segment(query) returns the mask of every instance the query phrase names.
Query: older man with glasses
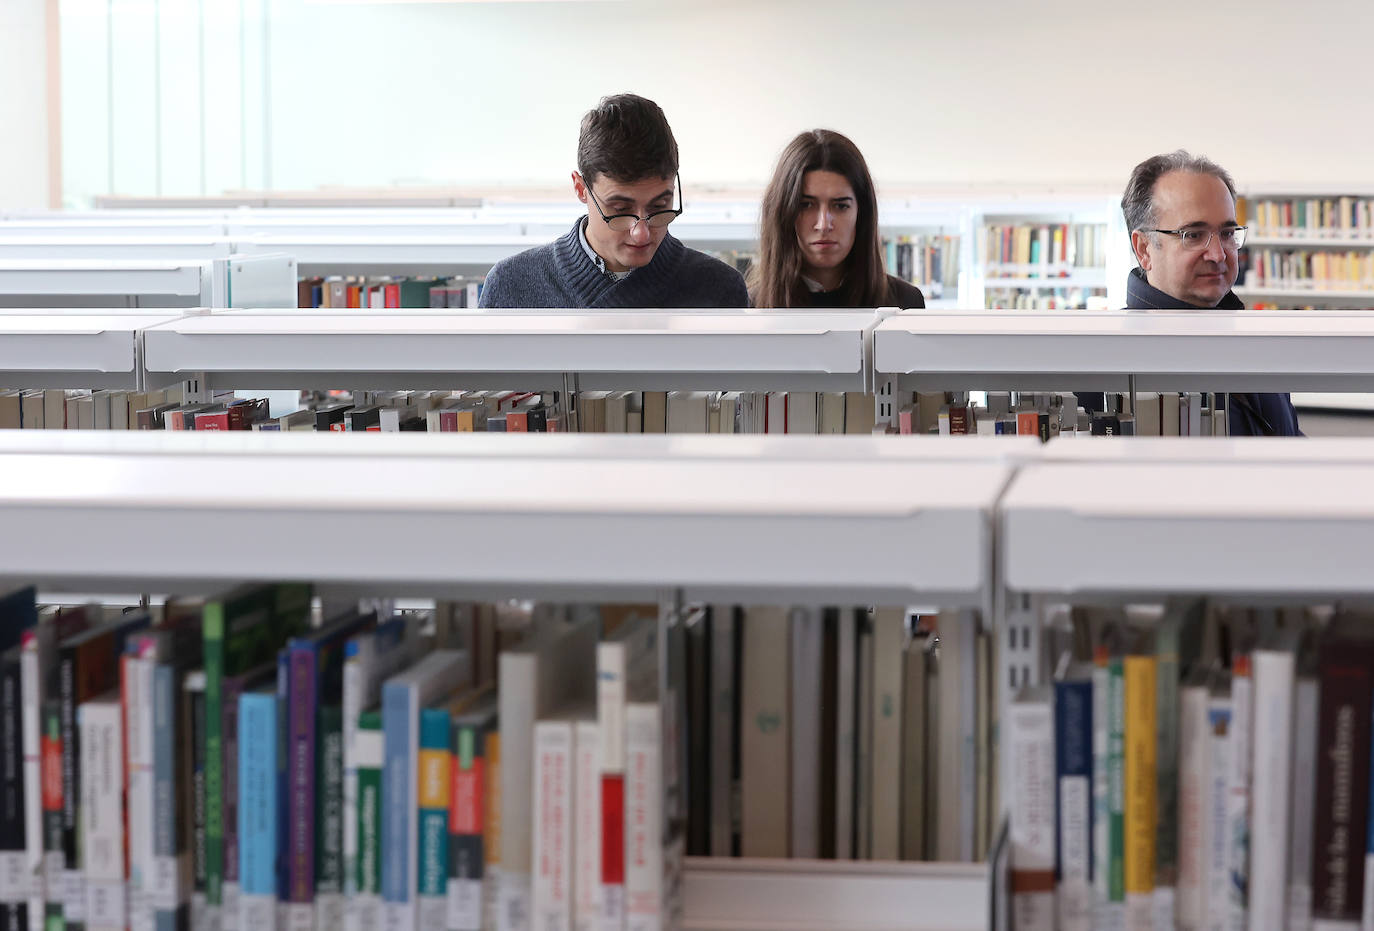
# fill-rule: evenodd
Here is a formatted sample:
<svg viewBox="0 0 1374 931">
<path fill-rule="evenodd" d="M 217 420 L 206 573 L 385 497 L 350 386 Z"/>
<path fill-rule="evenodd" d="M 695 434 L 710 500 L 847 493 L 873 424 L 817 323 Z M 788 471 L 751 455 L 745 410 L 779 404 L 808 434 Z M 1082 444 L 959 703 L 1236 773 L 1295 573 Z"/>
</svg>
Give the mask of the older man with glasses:
<svg viewBox="0 0 1374 931">
<path fill-rule="evenodd" d="M 582 120 L 575 170 L 572 174 L 573 190 L 586 209 L 569 232 L 552 244 L 532 249 L 498 263 L 487 276 L 479 306 L 493 308 L 746 308 L 748 295 L 741 275 L 725 263 L 685 246 L 668 232 L 668 226 L 683 213 L 677 143 L 661 109 L 651 100 L 627 94 L 603 98 Z"/>
<path fill-rule="evenodd" d="M 1208 159 L 1181 151 L 1155 156 L 1135 166 L 1121 202 L 1137 266 L 1129 272 L 1127 305 L 1131 309 L 1244 309 L 1244 305 L 1232 290 L 1239 271 L 1239 250 L 1245 242 L 1246 228 L 1236 221 L 1234 181 L 1224 169 Z M 1301 436 L 1289 394 L 1229 394 L 1229 435 Z"/>
</svg>

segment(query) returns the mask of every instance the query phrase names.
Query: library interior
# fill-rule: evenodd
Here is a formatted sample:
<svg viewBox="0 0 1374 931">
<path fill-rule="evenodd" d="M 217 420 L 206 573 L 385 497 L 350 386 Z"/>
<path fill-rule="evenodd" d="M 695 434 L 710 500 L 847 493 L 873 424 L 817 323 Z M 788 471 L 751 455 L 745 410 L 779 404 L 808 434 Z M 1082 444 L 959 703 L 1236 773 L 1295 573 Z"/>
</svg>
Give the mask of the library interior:
<svg viewBox="0 0 1374 931">
<path fill-rule="evenodd" d="M 1374 931 L 1374 483 L 1374 116 L 1364 92 L 1374 4 L 1355 0 L 1191 2 L 796 0 L 0 0 L 0 852 L 0 927 L 8 931 Z"/>
</svg>

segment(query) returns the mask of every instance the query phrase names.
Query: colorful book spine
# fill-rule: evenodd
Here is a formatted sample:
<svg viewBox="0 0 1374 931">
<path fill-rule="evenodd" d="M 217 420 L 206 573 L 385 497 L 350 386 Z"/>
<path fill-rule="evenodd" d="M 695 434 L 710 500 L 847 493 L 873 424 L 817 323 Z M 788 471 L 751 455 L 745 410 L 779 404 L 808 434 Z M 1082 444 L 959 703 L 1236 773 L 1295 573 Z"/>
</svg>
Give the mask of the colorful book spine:
<svg viewBox="0 0 1374 931">
<path fill-rule="evenodd" d="M 541 929 L 570 929 L 572 919 L 572 816 L 574 734 L 572 721 L 566 718 L 538 721 L 534 726 L 533 859 L 534 871 L 532 879 L 533 927 Z"/>
<path fill-rule="evenodd" d="M 1092 928 L 1091 887 L 1092 841 L 1092 682 L 1084 680 L 1055 682 L 1055 773 L 1057 842 L 1055 854 L 1055 866 L 1058 927 L 1063 931 Z"/>
<path fill-rule="evenodd" d="M 662 931 L 666 925 L 665 855 L 663 829 L 662 744 L 662 712 L 658 703 L 630 701 L 625 706 L 625 740 L 626 762 L 625 787 L 625 931 Z"/>
<path fill-rule="evenodd" d="M 26 832 L 23 715 L 21 706 L 22 680 L 20 647 L 16 645 L 0 654 L 0 927 L 27 930 L 31 877 L 26 871 L 28 856 Z"/>
<path fill-rule="evenodd" d="M 223 794 L 220 806 L 222 825 L 222 869 L 220 918 L 222 931 L 239 931 L 240 904 L 239 899 L 241 888 L 238 872 L 240 860 L 238 850 L 238 810 L 240 795 L 237 783 L 239 770 L 238 716 L 241 696 L 271 680 L 272 668 L 270 664 L 259 666 L 241 675 L 225 677 L 221 684 L 221 749 Z"/>
<path fill-rule="evenodd" d="M 192 777 L 190 804 L 190 848 L 191 876 L 190 915 L 192 929 L 211 927 L 208 900 L 208 858 L 206 778 L 205 762 L 207 745 L 206 734 L 205 673 L 201 670 L 189 674 L 183 684 L 187 730 L 188 767 Z"/>
<path fill-rule="evenodd" d="M 1125 785 L 1126 694 L 1125 689 L 1124 662 L 1121 656 L 1112 656 L 1108 666 L 1108 712 L 1109 718 L 1107 772 L 1108 790 L 1107 861 L 1108 865 L 1107 886 L 1108 891 L 1106 924 L 1117 926 L 1123 923 L 1126 898 L 1125 867 Z"/>
<path fill-rule="evenodd" d="M 336 929 L 343 926 L 345 910 L 342 833 L 344 819 L 342 752 L 343 745 L 342 706 L 334 704 L 321 704 L 317 712 L 316 768 L 316 810 L 314 814 L 315 846 L 315 928 Z"/>
<path fill-rule="evenodd" d="M 118 698 L 112 696 L 80 704 L 78 713 L 82 750 L 80 824 L 85 897 L 84 921 L 89 931 L 124 931 L 129 922 L 125 883 L 124 763 L 123 756 L 122 711 Z"/>
<path fill-rule="evenodd" d="M 450 746 L 450 714 L 442 709 L 426 708 L 420 711 L 418 761 L 418 837 L 417 916 L 420 928 L 445 928 L 447 921 L 447 891 L 449 871 L 449 810 L 451 806 L 452 754 Z"/>
<path fill-rule="evenodd" d="M 1206 819 L 1207 857 L 1203 882 L 1205 926 L 1211 931 L 1227 931 L 1229 927 L 1230 844 L 1227 835 L 1229 800 L 1232 706 L 1229 689 L 1220 689 L 1210 694 L 1207 708 L 1209 755 L 1204 814 Z"/>
<path fill-rule="evenodd" d="M 288 665 L 287 744 L 288 748 L 287 769 L 288 788 L 285 824 L 287 832 L 286 892 L 287 930 L 314 928 L 315 811 L 316 727 L 316 656 L 313 649 L 298 649 L 294 646 L 288 652 Z"/>
<path fill-rule="evenodd" d="M 449 826 L 450 840 L 447 929 L 451 931 L 483 931 L 483 849 L 485 786 L 485 749 L 487 730 L 485 723 L 461 717 L 453 722 L 453 780 Z"/>
<path fill-rule="evenodd" d="M 148 892 L 156 931 L 180 931 L 189 923 L 189 905 L 184 866 L 187 850 L 187 803 L 190 787 L 187 781 L 179 778 L 179 760 L 186 752 L 183 745 L 187 735 L 179 725 L 177 710 L 179 672 L 171 665 L 160 663 L 153 669 L 152 718 L 153 826 L 152 874 L 148 883 Z"/>
<path fill-rule="evenodd" d="M 1230 739 L 1227 834 L 1229 846 L 1229 911 L 1231 928 L 1244 927 L 1247 919 L 1250 846 L 1250 796 L 1253 732 L 1253 692 L 1250 655 L 1238 654 L 1233 659 L 1231 692 L 1232 702 L 1232 716 L 1229 734 Z"/>
<path fill-rule="evenodd" d="M 240 907 L 239 926 L 246 929 L 269 929 L 275 927 L 278 906 L 276 864 L 279 823 L 277 788 L 278 705 L 274 687 L 270 690 L 246 692 L 240 697 L 238 721 L 240 754 L 238 759 L 240 802 L 238 808 Z"/>
<path fill-rule="evenodd" d="M 384 758 L 384 747 L 381 712 L 371 709 L 360 714 L 355 743 L 356 753 L 355 757 L 357 777 L 356 834 L 358 846 L 355 862 L 355 891 L 350 898 L 350 913 L 357 928 L 381 928 L 381 865 L 383 856 L 381 836 L 382 798 L 382 769 Z"/>
<path fill-rule="evenodd" d="M 1129 655 L 1124 661 L 1125 710 L 1126 714 L 1124 760 L 1125 812 L 1125 856 L 1126 930 L 1153 929 L 1153 896 L 1157 823 L 1156 791 L 1157 715 L 1156 689 L 1157 677 L 1156 661 L 1154 656 Z"/>
<path fill-rule="evenodd" d="M 596 721 L 580 720 L 575 725 L 575 753 L 573 791 L 573 931 L 601 931 L 601 849 L 602 828 L 601 805 L 601 751 L 600 728 Z"/>
<path fill-rule="evenodd" d="M 62 741 L 60 700 L 46 699 L 43 703 L 43 728 L 40 752 L 41 757 L 44 857 L 45 905 L 44 910 L 46 927 L 59 931 L 65 926 L 65 855 L 62 843 Z"/>
<path fill-rule="evenodd" d="M 1110 849 L 1109 838 L 1109 802 L 1108 775 L 1110 658 L 1106 648 L 1100 646 L 1095 649 L 1092 677 L 1093 703 L 1093 880 L 1095 914 L 1102 914 L 1109 899 Z M 1098 925 L 1106 923 L 1099 920 Z"/>
</svg>

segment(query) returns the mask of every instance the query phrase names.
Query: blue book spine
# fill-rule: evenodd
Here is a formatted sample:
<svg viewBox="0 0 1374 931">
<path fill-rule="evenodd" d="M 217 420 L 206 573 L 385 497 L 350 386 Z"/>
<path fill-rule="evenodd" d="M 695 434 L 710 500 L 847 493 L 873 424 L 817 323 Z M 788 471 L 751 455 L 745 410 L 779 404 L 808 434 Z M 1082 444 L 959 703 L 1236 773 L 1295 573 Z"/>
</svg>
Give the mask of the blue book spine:
<svg viewBox="0 0 1374 931">
<path fill-rule="evenodd" d="M 1055 848 L 1055 875 L 1060 887 L 1061 915 L 1091 919 L 1091 901 L 1093 818 L 1093 697 L 1091 680 L 1055 682 L 1055 753 L 1057 842 Z"/>
<path fill-rule="evenodd" d="M 417 746 L 417 709 L 413 703 L 416 698 L 413 687 L 405 683 L 387 683 L 382 690 L 382 717 L 384 744 L 382 828 L 382 896 L 385 912 L 395 917 L 388 921 L 387 927 L 412 927 L 415 881 L 410 871 L 411 853 L 416 843 L 411 823 L 418 818 L 416 775 L 412 768 L 412 752 Z"/>
<path fill-rule="evenodd" d="M 450 733 L 450 714 L 444 709 L 424 708 L 419 718 L 418 785 L 417 913 L 420 927 L 443 927 L 447 919 L 447 890 L 449 867 L 449 813 L 452 787 Z"/>
<path fill-rule="evenodd" d="M 276 779 L 276 810 L 280 813 L 286 813 L 289 797 L 288 746 L 287 709 L 289 705 L 290 673 L 289 651 L 283 649 L 278 652 L 277 667 L 276 696 L 277 700 L 275 773 Z M 275 891 L 278 901 L 284 905 L 287 901 L 288 889 L 287 872 L 289 831 L 279 829 L 276 834 Z"/>
<path fill-rule="evenodd" d="M 278 765 L 277 756 L 278 702 L 275 694 L 266 690 L 246 693 L 239 698 L 239 790 L 242 796 L 238 808 L 240 897 L 241 919 L 238 926 L 244 929 L 271 927 L 276 915 L 277 896 L 278 806 Z"/>
<path fill-rule="evenodd" d="M 155 931 L 177 931 L 189 923 L 189 906 L 179 882 L 179 852 L 185 848 L 186 838 L 178 837 L 178 799 L 176 781 L 176 770 L 178 753 L 177 714 L 177 670 L 169 664 L 158 664 L 153 671 L 153 744 L 155 877 L 152 881 Z"/>
</svg>

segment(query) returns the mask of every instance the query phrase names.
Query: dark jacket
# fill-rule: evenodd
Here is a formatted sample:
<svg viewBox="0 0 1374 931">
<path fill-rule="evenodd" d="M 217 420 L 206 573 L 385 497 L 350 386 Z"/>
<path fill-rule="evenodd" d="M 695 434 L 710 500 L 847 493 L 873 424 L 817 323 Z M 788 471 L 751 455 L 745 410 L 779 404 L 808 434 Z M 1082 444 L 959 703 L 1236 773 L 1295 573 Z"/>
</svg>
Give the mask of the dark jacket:
<svg viewBox="0 0 1374 931">
<path fill-rule="evenodd" d="M 918 287 L 893 275 L 887 275 L 889 293 L 885 306 L 895 306 L 902 310 L 913 309 L 923 309 L 925 305 L 924 296 Z M 808 292 L 809 303 L 803 306 L 814 308 L 841 308 L 849 306 L 843 300 L 843 288 L 830 291 Z"/>
<path fill-rule="evenodd" d="M 1230 436 L 1301 436 L 1295 411 L 1288 393 L 1231 393 L 1227 395 L 1229 403 L 1228 426 Z M 1134 268 L 1128 278 L 1127 309 L 1197 309 L 1192 305 L 1171 296 L 1150 285 L 1140 268 Z M 1216 308 L 1224 310 L 1243 310 L 1245 305 L 1232 291 L 1228 291 Z"/>
</svg>

